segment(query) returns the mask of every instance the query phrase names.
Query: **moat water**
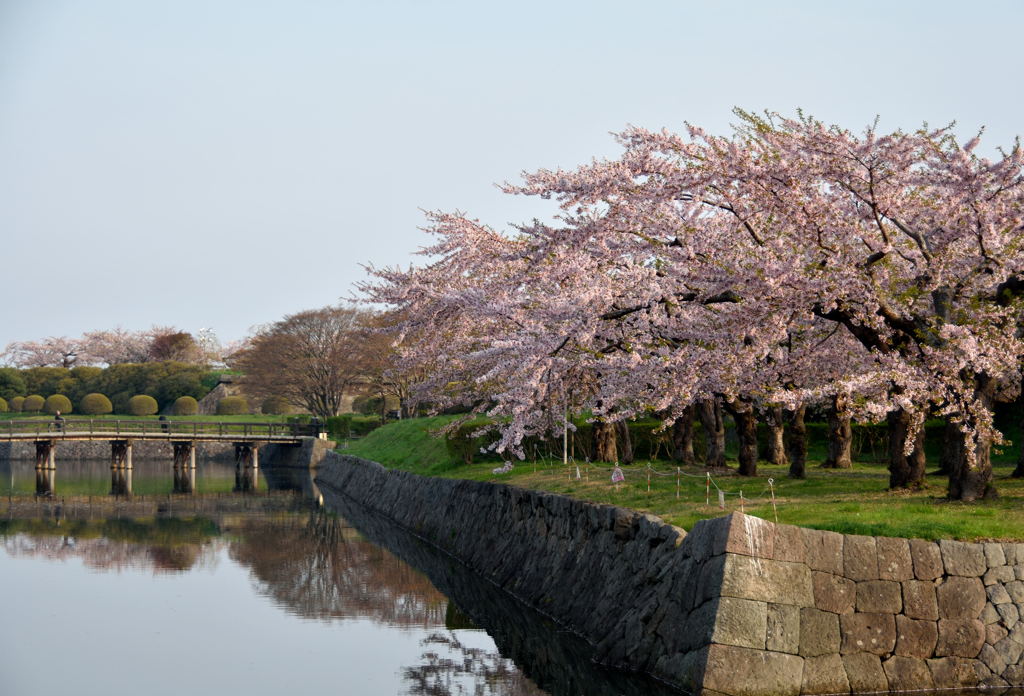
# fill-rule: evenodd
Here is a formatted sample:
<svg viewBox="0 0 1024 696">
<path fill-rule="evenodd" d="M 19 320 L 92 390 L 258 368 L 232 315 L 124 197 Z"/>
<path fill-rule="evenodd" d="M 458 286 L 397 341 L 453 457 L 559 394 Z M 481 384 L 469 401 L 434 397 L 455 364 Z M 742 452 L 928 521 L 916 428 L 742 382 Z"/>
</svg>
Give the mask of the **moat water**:
<svg viewBox="0 0 1024 696">
<path fill-rule="evenodd" d="M 587 646 L 514 601 L 457 564 L 369 512 L 340 501 L 337 509 L 323 509 L 309 501 L 315 492 L 307 474 L 262 469 L 254 493 L 231 493 L 238 479 L 232 463 L 200 462 L 191 506 L 159 503 L 151 514 L 138 512 L 146 500 L 172 500 L 172 466 L 163 460 L 135 462 L 133 505 L 107 502 L 111 474 L 106 462 L 59 462 L 52 498 L 35 498 L 32 462 L 0 462 L 0 490 L 6 510 L 0 518 L 0 584 L 7 600 L 0 627 L 0 693 L 25 696 L 61 693 L 118 695 L 334 693 L 360 695 L 665 695 L 677 693 L 642 677 L 601 670 L 590 663 Z"/>
</svg>

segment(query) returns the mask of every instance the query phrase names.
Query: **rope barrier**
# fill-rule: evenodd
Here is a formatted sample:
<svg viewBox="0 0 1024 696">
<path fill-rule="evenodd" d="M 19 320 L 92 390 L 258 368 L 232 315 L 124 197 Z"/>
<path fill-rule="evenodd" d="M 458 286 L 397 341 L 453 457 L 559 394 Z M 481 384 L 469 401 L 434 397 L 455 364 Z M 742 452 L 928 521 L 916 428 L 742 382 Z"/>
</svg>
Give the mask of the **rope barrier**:
<svg viewBox="0 0 1024 696">
<path fill-rule="evenodd" d="M 757 505 L 771 505 L 774 519 L 778 522 L 778 509 L 779 503 L 774 486 L 775 482 L 772 477 L 756 496 L 751 498 L 743 489 L 735 490 L 728 490 L 707 471 L 699 474 L 687 473 L 679 465 L 667 471 L 659 471 L 649 463 L 636 467 L 623 467 L 619 463 L 607 464 L 586 460 L 584 466 L 571 457 L 567 466 L 560 461 L 548 460 L 549 466 L 542 465 L 545 470 L 555 473 L 560 466 L 566 466 L 565 474 L 568 480 L 573 480 L 591 482 L 591 469 L 610 472 L 610 480 L 617 490 L 631 479 L 643 478 L 645 486 L 643 490 L 649 495 L 657 492 L 655 483 L 658 479 L 675 477 L 675 496 L 678 501 L 683 499 L 683 478 L 703 479 L 705 491 L 705 506 L 711 507 L 711 489 L 715 489 L 719 508 L 725 510 L 728 506 L 728 498 L 733 497 L 739 510 L 745 513 L 746 507 Z"/>
<path fill-rule="evenodd" d="M 535 475 L 539 470 L 542 475 L 548 472 L 557 473 L 558 467 L 565 466 L 568 481 L 576 480 L 591 483 L 591 469 L 611 471 L 611 481 L 617 490 L 630 478 L 644 477 L 646 481 L 646 493 L 651 494 L 654 490 L 654 481 L 658 478 L 675 477 L 675 500 L 683 500 L 683 479 L 703 479 L 706 507 L 711 507 L 711 489 L 715 489 L 719 508 L 726 511 L 728 497 L 736 497 L 739 510 L 743 513 L 748 505 L 771 504 L 774 518 L 778 522 L 778 501 L 775 490 L 773 478 L 768 478 L 766 486 L 757 498 L 746 497 L 742 489 L 735 491 L 724 489 L 708 470 L 698 474 L 686 472 L 679 466 L 664 472 L 656 470 L 649 462 L 640 467 L 623 469 L 618 463 L 606 464 L 590 461 L 588 456 L 582 468 L 574 456 L 569 456 L 568 461 L 564 462 L 551 456 L 546 459 L 533 456 L 532 461 L 532 468 Z M 499 475 L 511 473 L 514 465 L 507 460 L 502 466 L 492 469 L 492 474 Z M 540 469 L 538 469 L 538 459 L 540 459 Z"/>
</svg>

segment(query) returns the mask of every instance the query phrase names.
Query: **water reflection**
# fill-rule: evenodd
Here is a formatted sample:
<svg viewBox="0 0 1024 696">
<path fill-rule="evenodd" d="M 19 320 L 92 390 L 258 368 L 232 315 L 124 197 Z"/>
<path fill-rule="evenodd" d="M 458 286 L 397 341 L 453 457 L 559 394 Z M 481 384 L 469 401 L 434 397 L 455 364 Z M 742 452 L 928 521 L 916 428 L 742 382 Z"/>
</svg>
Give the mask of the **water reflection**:
<svg viewBox="0 0 1024 696">
<path fill-rule="evenodd" d="M 0 505 L 10 518 L 0 521 L 0 575 L 6 562 L 53 561 L 49 578 L 64 578 L 60 569 L 76 559 L 93 573 L 114 573 L 133 584 L 136 606 L 155 611 L 167 603 L 171 613 L 148 622 L 188 643 L 198 633 L 235 629 L 248 636 L 274 635 L 281 627 L 251 611 L 237 628 L 238 616 L 221 617 L 217 607 L 235 605 L 246 583 L 233 580 L 227 588 L 224 578 L 240 571 L 249 578 L 249 595 L 286 612 L 298 623 L 287 635 L 306 635 L 305 624 L 328 626 L 332 632 L 307 642 L 292 637 L 274 649 L 276 662 L 300 664 L 314 646 L 379 641 L 380 630 L 395 638 L 372 659 L 351 657 L 340 651 L 311 678 L 316 690 L 336 690 L 340 673 L 360 674 L 370 669 L 398 682 L 383 691 L 370 689 L 359 693 L 449 696 L 472 694 L 483 696 L 600 696 L 674 693 L 643 679 L 599 669 L 590 663 L 590 647 L 533 613 L 447 557 L 385 521 L 326 492 L 327 507 L 318 506 L 323 496 L 307 470 L 264 469 L 263 485 L 295 492 L 253 496 L 233 494 L 235 465 L 202 463 L 198 470 L 216 471 L 227 491 L 216 495 L 169 496 L 153 500 L 176 500 L 170 504 L 134 499 L 99 502 L 43 501 L 27 493 L 19 504 Z M 184 592 L 151 586 L 154 575 L 166 580 L 187 579 L 190 602 L 202 597 L 210 610 L 180 629 L 172 628 L 185 604 L 167 602 L 159 592 Z M 69 462 L 62 470 L 62 488 L 88 490 L 109 474 L 109 462 Z M 75 608 L 74 616 L 86 626 L 101 626 L 114 617 L 129 623 L 134 618 L 92 598 Z M 176 466 L 135 463 L 135 486 L 178 484 Z M 3 473 L 12 489 L 24 488 L 24 472 L 7 462 Z M 136 679 L 150 679 L 155 667 L 140 660 L 124 668 L 139 671 Z M 10 634 L 26 635 L 38 630 L 32 617 L 25 625 L 8 624 Z M 102 640 L 86 640 L 67 647 L 75 651 L 101 650 Z M 270 693 L 270 686 L 253 683 L 238 686 L 249 694 Z M 26 613 L 34 618 L 51 609 L 43 602 Z M 78 663 L 102 665 L 102 656 L 78 658 Z M 149 624 L 125 623 L 130 631 L 152 630 Z M 228 640 L 231 645 L 248 643 L 244 638 Z"/>
<path fill-rule="evenodd" d="M 415 626 L 427 628 L 444 626 L 447 600 L 423 574 L 364 538 L 340 518 L 324 512 L 314 512 L 303 520 L 294 516 L 286 519 L 249 519 L 239 530 L 240 538 L 230 546 L 230 557 L 252 570 L 258 591 L 272 598 L 280 606 L 303 617 L 323 619 L 368 618 L 391 626 Z"/>
<path fill-rule="evenodd" d="M 0 459 L 0 495 L 76 496 L 81 495 L 146 495 L 212 493 L 267 490 L 267 486 L 260 480 L 257 467 L 241 465 L 225 460 L 202 459 L 197 466 L 189 466 L 189 458 L 179 461 L 168 458 L 136 458 L 130 464 L 126 461 L 114 466 L 109 459 L 75 459 L 57 460 L 54 466 L 36 467 L 32 461 Z"/>
<path fill-rule="evenodd" d="M 37 519 L 0 521 L 0 539 L 3 549 L 9 556 L 41 558 L 54 561 L 81 560 L 86 567 L 99 571 L 123 571 L 127 569 L 146 569 L 156 573 L 181 572 L 214 565 L 216 555 L 213 540 L 219 531 L 212 521 L 203 519 L 191 520 L 170 518 L 147 520 L 115 519 L 97 521 Z"/>
<path fill-rule="evenodd" d="M 367 539 L 386 548 L 407 563 L 425 572 L 431 581 L 472 623 L 486 628 L 503 657 L 511 659 L 531 681 L 553 696 L 640 696 L 678 696 L 679 692 L 644 676 L 602 669 L 591 661 L 592 649 L 585 641 L 564 631 L 545 617 L 529 609 L 449 556 L 445 555 L 389 521 L 329 489 L 324 489 L 325 503 L 354 525 Z M 460 669 L 472 671 L 479 666 L 435 659 L 428 650 L 418 671 L 406 673 L 418 685 L 424 686 L 433 683 L 422 679 L 446 670 L 451 677 L 457 675 Z M 487 691 L 485 674 L 477 680 L 481 694 L 536 693 L 528 691 Z M 434 682 L 430 691 L 413 692 L 444 696 L 461 692 L 446 689 Z M 512 688 L 513 682 L 506 681 L 501 688 Z"/>
<path fill-rule="evenodd" d="M 524 674 L 517 669 L 513 661 L 503 657 L 496 651 L 471 647 L 462 643 L 453 631 L 431 634 L 421 642 L 427 650 L 422 657 L 424 664 L 406 668 L 403 675 L 409 684 L 407 693 L 413 696 L 444 696 L 469 693 L 479 696 L 532 696 L 546 694 Z"/>
</svg>

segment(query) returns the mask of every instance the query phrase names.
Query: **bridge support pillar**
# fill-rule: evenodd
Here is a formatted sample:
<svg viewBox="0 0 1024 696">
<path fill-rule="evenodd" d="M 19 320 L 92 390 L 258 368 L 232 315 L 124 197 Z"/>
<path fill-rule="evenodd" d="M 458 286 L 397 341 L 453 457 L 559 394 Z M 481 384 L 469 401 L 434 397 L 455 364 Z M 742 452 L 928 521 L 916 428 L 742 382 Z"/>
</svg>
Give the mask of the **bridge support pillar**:
<svg viewBox="0 0 1024 696">
<path fill-rule="evenodd" d="M 132 455 L 132 442 L 128 440 L 111 440 L 111 495 L 132 495 L 132 476 L 133 472 Z"/>
<path fill-rule="evenodd" d="M 55 457 L 56 445 L 53 440 L 40 440 L 35 442 L 36 448 L 35 463 L 36 485 L 36 496 L 52 496 L 55 491 Z"/>
<path fill-rule="evenodd" d="M 174 474 L 174 493 L 187 494 L 192 494 L 196 492 L 196 472 L 195 443 L 189 442 L 173 442 L 174 462 L 173 470 Z"/>
<path fill-rule="evenodd" d="M 234 492 L 250 492 L 258 489 L 258 448 L 256 444 L 251 442 L 235 443 L 236 481 Z"/>
</svg>

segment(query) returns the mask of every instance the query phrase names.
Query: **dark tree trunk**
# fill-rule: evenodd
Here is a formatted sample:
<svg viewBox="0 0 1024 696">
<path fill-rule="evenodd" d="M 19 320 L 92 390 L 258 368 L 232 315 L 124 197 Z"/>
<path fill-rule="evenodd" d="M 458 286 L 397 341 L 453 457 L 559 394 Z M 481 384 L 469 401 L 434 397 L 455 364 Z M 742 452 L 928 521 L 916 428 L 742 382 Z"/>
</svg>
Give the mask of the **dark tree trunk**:
<svg viewBox="0 0 1024 696">
<path fill-rule="evenodd" d="M 949 477 L 948 498 L 966 502 L 995 498 L 998 494 L 993 484 L 993 475 L 991 461 L 992 436 L 990 432 L 976 432 L 969 435 L 961 432 L 952 453 L 953 469 Z M 987 377 L 983 375 L 976 377 L 975 397 L 980 401 L 982 406 L 991 412 L 994 405 L 995 383 Z M 967 457 L 968 446 L 972 446 L 975 454 L 973 463 Z"/>
<path fill-rule="evenodd" d="M 942 448 L 940 452 L 939 465 L 936 473 L 948 476 L 952 475 L 957 465 L 958 448 L 961 444 L 962 434 L 957 424 L 953 422 L 950 418 L 947 418 L 944 425 Z"/>
<path fill-rule="evenodd" d="M 683 411 L 680 417 L 674 422 L 671 430 L 672 452 L 672 458 L 683 466 L 691 466 L 695 464 L 695 457 L 693 443 L 693 424 L 694 410 L 692 406 L 687 406 Z"/>
<path fill-rule="evenodd" d="M 615 425 L 617 440 L 616 446 L 619 456 L 619 461 L 623 464 L 632 464 L 634 461 L 633 449 L 628 424 L 624 421 L 617 421 Z"/>
<path fill-rule="evenodd" d="M 1012 477 L 1017 478 L 1024 477 L 1024 442 L 1022 442 L 1015 469 L 1012 473 Z M 1024 433 L 1024 421 L 1021 422 L 1021 432 Z"/>
<path fill-rule="evenodd" d="M 706 445 L 705 450 L 704 465 L 709 468 L 726 468 L 725 455 L 725 430 L 720 405 L 717 399 L 706 399 L 698 403 L 697 408 L 698 415 L 704 432 Z"/>
<path fill-rule="evenodd" d="M 1012 477 L 1017 478 L 1024 477 L 1024 442 L 1022 442 L 1015 469 L 1012 473 Z M 1022 421 L 1020 425 L 1022 434 L 1024 432 L 1024 421 Z"/>
<path fill-rule="evenodd" d="M 596 420 L 593 425 L 594 460 L 601 462 L 618 462 L 617 453 L 615 424 L 600 420 Z"/>
<path fill-rule="evenodd" d="M 774 466 L 788 466 L 788 460 L 785 450 L 784 418 L 782 407 L 774 406 L 766 409 L 766 421 L 768 428 L 768 434 L 764 458 Z"/>
<path fill-rule="evenodd" d="M 757 444 L 757 419 L 752 403 L 740 399 L 730 402 L 726 402 L 725 407 L 733 417 L 735 422 L 739 444 L 738 460 L 739 464 L 739 474 L 743 476 L 757 476 L 758 451 Z"/>
<path fill-rule="evenodd" d="M 806 468 L 807 446 L 805 416 L 806 406 L 800 406 L 791 412 L 790 426 L 787 431 L 787 452 L 789 460 L 789 468 L 788 477 L 802 479 L 806 477 Z"/>
<path fill-rule="evenodd" d="M 826 468 L 850 468 L 852 464 L 851 452 L 852 448 L 852 432 L 851 421 L 844 397 L 836 396 L 827 412 L 828 438 L 827 457 L 822 466 Z"/>
<path fill-rule="evenodd" d="M 888 415 L 890 489 L 919 489 L 923 487 L 925 478 L 924 432 L 922 428 L 915 437 L 913 449 L 909 455 L 905 454 L 905 445 L 909 436 L 912 414 L 906 410 L 900 409 Z"/>
</svg>

